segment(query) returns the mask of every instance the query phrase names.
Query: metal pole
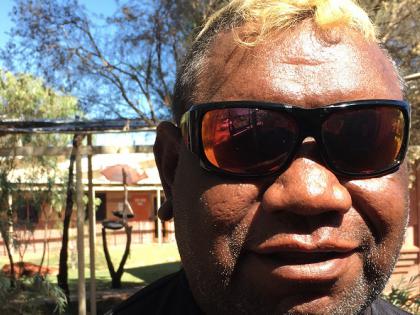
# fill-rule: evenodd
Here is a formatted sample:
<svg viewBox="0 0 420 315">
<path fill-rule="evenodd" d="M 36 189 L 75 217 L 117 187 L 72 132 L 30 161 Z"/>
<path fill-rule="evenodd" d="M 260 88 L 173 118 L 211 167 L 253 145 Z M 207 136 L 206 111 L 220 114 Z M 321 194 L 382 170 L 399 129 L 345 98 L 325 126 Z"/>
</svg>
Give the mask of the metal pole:
<svg viewBox="0 0 420 315">
<path fill-rule="evenodd" d="M 413 80 L 420 79 L 420 72 L 416 73 L 414 73 L 406 76 L 403 78 L 407 81 Z"/>
<path fill-rule="evenodd" d="M 417 211 L 416 216 L 417 214 L 417 237 L 418 243 L 415 245 L 420 246 L 420 161 L 417 161 L 414 166 L 416 178 L 415 187 L 416 185 L 416 192 L 415 190 L 416 196 L 415 195 L 416 202 L 414 211 Z M 419 274 L 420 272 L 420 260 L 419 263 L 418 268 Z"/>
<path fill-rule="evenodd" d="M 89 242 L 90 264 L 90 315 L 96 315 L 97 312 L 96 307 L 96 274 L 95 270 L 96 265 L 95 263 L 96 241 L 96 219 L 94 203 L 94 198 L 95 196 L 93 188 L 93 180 L 92 157 L 91 152 L 88 156 L 88 192 L 89 196 L 88 205 L 89 229 Z M 87 145 L 91 147 L 92 145 L 92 136 L 90 133 L 87 137 Z"/>
<path fill-rule="evenodd" d="M 157 219 L 158 238 L 158 243 L 161 244 L 162 242 L 162 224 L 160 219 L 158 218 Z M 159 187 L 156 192 L 157 196 L 157 203 L 156 216 L 158 210 L 161 206 L 161 193 Z"/>
<path fill-rule="evenodd" d="M 15 255 L 15 250 L 13 245 L 12 236 L 14 234 L 13 223 L 12 225 L 8 216 L 8 228 L 10 247 L 9 245 L 10 250 L 10 254 L 11 254 L 13 258 L 14 253 Z M 13 198 L 12 194 L 9 194 L 8 197 L 8 202 L 7 207 L 8 205 L 8 211 L 12 211 L 13 202 Z M 10 267 L 13 268 L 13 266 Z"/>
<path fill-rule="evenodd" d="M 80 150 L 81 144 L 76 149 L 76 189 L 77 211 L 77 240 L 78 262 L 78 315 L 86 315 L 86 299 L 85 278 L 85 274 L 84 270 L 85 266 L 84 245 L 84 227 L 85 211 L 83 203 L 82 171 L 82 167 Z"/>
</svg>

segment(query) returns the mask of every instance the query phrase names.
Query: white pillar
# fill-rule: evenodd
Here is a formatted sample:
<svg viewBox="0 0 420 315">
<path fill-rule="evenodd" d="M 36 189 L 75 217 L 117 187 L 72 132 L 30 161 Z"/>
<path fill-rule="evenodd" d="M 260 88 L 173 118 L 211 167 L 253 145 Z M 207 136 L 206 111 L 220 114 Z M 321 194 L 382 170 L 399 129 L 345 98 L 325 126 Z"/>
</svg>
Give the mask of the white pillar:
<svg viewBox="0 0 420 315">
<path fill-rule="evenodd" d="M 157 219 L 158 238 L 158 243 L 161 244 L 162 242 L 162 223 L 160 219 L 158 218 Z M 161 192 L 159 188 L 158 188 L 156 192 L 157 200 L 156 206 L 157 204 L 156 214 L 157 216 L 157 210 L 159 210 L 161 206 Z"/>
<path fill-rule="evenodd" d="M 82 171 L 82 167 L 80 149 L 82 144 L 81 140 L 76 151 L 76 189 L 77 211 L 77 241 L 78 263 L 78 315 L 86 315 L 86 297 L 85 278 L 85 274 L 84 270 L 85 266 L 84 245 L 84 227 L 85 211 L 83 201 Z"/>
<path fill-rule="evenodd" d="M 89 199 L 88 206 L 89 228 L 89 243 L 90 265 L 90 315 L 96 315 L 97 312 L 96 307 L 96 266 L 95 262 L 96 244 L 96 214 L 94 201 L 95 199 L 95 193 L 93 187 L 93 178 L 92 155 L 92 135 L 88 135 L 88 148 L 91 150 L 88 156 L 88 189 Z"/>
</svg>

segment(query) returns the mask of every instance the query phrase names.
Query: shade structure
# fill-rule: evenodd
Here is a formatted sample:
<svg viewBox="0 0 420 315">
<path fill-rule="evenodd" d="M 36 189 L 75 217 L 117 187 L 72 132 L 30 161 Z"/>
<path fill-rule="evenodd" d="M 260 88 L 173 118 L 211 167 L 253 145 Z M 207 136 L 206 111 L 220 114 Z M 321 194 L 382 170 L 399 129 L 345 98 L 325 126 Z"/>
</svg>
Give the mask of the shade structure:
<svg viewBox="0 0 420 315">
<path fill-rule="evenodd" d="M 76 120 L 72 121 L 54 120 L 17 120 L 3 119 L 0 122 L 0 132 L 2 135 L 13 134 L 38 134 L 59 133 L 81 135 L 88 135 L 96 133 L 114 132 L 154 131 L 156 126 L 150 126 L 140 119 L 93 120 L 89 121 L 84 121 Z M 77 185 L 76 183 L 77 214 L 78 222 L 77 226 L 78 236 L 78 244 L 77 248 L 78 252 L 79 277 L 78 282 L 78 307 L 79 315 L 86 315 L 86 297 L 84 267 L 85 263 L 84 250 L 84 233 L 83 229 L 84 217 L 83 190 L 81 160 L 82 155 L 88 155 L 90 160 L 95 153 L 90 139 L 87 149 L 89 149 L 82 152 L 81 147 L 81 143 L 71 149 L 71 154 L 76 156 L 76 171 Z M 96 315 L 96 297 L 95 270 L 95 245 L 96 241 L 95 234 L 95 212 L 93 209 L 93 202 L 94 194 L 92 184 L 92 167 L 90 162 L 88 175 L 89 179 L 89 241 L 91 261 L 90 260 L 91 280 L 91 315 Z M 65 155 L 63 151 L 55 149 L 56 153 L 51 155 Z M 31 147 L 29 152 L 35 152 L 37 148 Z M 124 213 L 129 213 L 130 208 L 125 207 Z M 147 178 L 147 174 L 142 174 L 143 178 Z M 123 172 L 120 167 L 120 174 Z M 128 169 L 125 173 L 129 173 Z"/>
<path fill-rule="evenodd" d="M 126 164 L 117 164 L 108 167 L 101 171 L 101 174 L 105 176 L 109 181 L 119 182 L 123 183 L 124 179 L 123 178 L 123 169 L 126 174 L 126 184 L 130 185 L 135 184 L 139 181 L 143 179 L 147 178 L 147 174 L 143 171 L 139 171 L 132 167 Z"/>
</svg>

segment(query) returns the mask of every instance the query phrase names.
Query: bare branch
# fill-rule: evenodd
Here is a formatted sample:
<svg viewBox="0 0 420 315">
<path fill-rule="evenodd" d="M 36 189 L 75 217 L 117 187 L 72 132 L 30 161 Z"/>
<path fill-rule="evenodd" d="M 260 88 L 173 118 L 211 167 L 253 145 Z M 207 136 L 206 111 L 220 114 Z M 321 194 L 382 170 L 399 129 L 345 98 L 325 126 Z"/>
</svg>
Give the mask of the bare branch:
<svg viewBox="0 0 420 315">
<path fill-rule="evenodd" d="M 408 81 L 420 79 L 420 72 L 416 73 L 415 73 L 405 76 L 404 79 L 406 81 Z"/>
</svg>

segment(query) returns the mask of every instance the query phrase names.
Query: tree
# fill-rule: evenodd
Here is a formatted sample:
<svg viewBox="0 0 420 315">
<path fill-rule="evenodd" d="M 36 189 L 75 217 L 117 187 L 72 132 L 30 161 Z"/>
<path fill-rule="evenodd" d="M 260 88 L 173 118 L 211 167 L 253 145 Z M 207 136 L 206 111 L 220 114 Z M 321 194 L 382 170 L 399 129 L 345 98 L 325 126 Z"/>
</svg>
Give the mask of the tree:
<svg viewBox="0 0 420 315">
<path fill-rule="evenodd" d="M 70 157 L 70 161 L 68 171 L 68 177 L 66 195 L 66 200 L 63 219 L 63 230 L 62 245 L 60 250 L 59 261 L 59 272 L 57 276 L 57 280 L 60 287 L 64 292 L 69 301 L 70 296 L 70 292 L 68 284 L 68 252 L 69 232 L 71 217 L 73 212 L 74 196 L 75 192 L 74 177 L 74 168 L 76 157 L 76 149 L 80 146 L 83 139 L 85 135 L 74 135 L 72 143 L 73 145 L 72 151 Z"/>
<path fill-rule="evenodd" d="M 420 32 L 418 31 L 420 27 L 420 3 L 416 0 L 363 0 L 362 3 L 368 10 L 371 14 L 372 19 L 378 27 L 378 30 L 382 44 L 389 52 L 397 64 L 404 76 L 420 72 Z M 407 88 L 406 95 L 412 106 L 412 124 L 411 145 L 420 145 L 420 78 L 407 81 Z"/>
<path fill-rule="evenodd" d="M 209 0 L 196 0 L 192 1 L 180 0 L 133 1 L 118 2 L 116 13 L 109 17 L 93 16 L 75 0 L 53 0 L 48 2 L 39 0 L 15 0 L 12 16 L 15 25 L 11 31 L 11 40 L 2 53 L 3 58 L 11 69 L 18 69 L 24 65 L 25 69 L 33 71 L 55 87 L 76 95 L 83 107 L 98 116 L 111 115 L 122 117 L 135 116 L 142 119 L 150 125 L 155 125 L 161 118 L 168 118 L 176 67 L 190 41 L 191 35 L 201 23 L 204 16 L 221 1 Z"/>
<path fill-rule="evenodd" d="M 11 31 L 11 40 L 2 52 L 2 57 L 13 70 L 25 64 L 27 69 L 33 71 L 44 78 L 57 89 L 63 89 L 78 97 L 83 107 L 98 117 L 102 115 L 114 115 L 122 117 L 133 116 L 141 118 L 150 125 L 156 124 L 160 119 L 168 117 L 176 68 L 204 19 L 216 8 L 227 0 L 188 0 L 116 1 L 116 12 L 110 16 L 106 17 L 91 14 L 76 0 L 53 0 L 48 2 L 39 0 L 15 0 L 12 16 L 15 25 Z M 418 27 L 420 10 L 417 0 L 362 0 L 361 3 L 372 13 L 371 17 L 378 25 L 383 43 L 402 69 L 404 74 L 419 72 L 419 32 L 414 32 Z M 418 109 L 419 97 L 418 80 L 410 82 L 408 96 L 414 108 L 413 130 L 420 130 Z M 413 144 L 420 144 L 420 135 L 414 133 L 412 139 Z"/>
<path fill-rule="evenodd" d="M 5 119 L 63 118 L 76 115 L 77 111 L 77 99 L 56 92 L 46 86 L 43 81 L 26 74 L 13 75 L 12 73 L 0 70 L 0 118 Z M 11 248 L 14 238 L 13 232 L 14 216 L 18 202 L 10 202 L 13 196 L 19 201 L 25 197 L 21 190 L 21 184 L 38 183 L 40 178 L 44 178 L 49 183 L 54 183 L 59 175 L 57 167 L 57 157 L 34 156 L 18 157 L 14 153 L 0 158 L 0 233 L 5 243 L 11 268 L 12 282 L 14 278 L 14 263 Z M 29 144 L 33 146 L 62 145 L 68 142 L 67 136 L 49 135 L 14 135 L 0 134 L 0 148 L 9 149 L 11 153 L 18 146 Z M 37 210 L 41 212 L 42 204 L 47 203 L 54 204 L 59 197 L 53 199 L 53 189 L 47 189 L 48 193 L 38 195 L 42 198 L 33 198 L 32 202 L 37 201 Z M 33 193 L 34 185 L 27 185 L 29 192 Z M 19 167 L 20 172 L 16 171 Z"/>
<path fill-rule="evenodd" d="M 411 104 L 412 110 L 412 116 L 410 145 L 408 155 L 408 159 L 411 171 L 416 164 L 416 161 L 420 159 L 420 77 L 411 75 L 420 73 L 420 32 L 417 31 L 420 27 L 420 3 L 416 0 L 364 0 L 360 2 L 371 14 L 371 18 L 378 27 L 378 30 L 382 44 L 389 52 L 402 72 L 403 76 L 408 76 L 412 78 L 407 81 L 406 91 L 405 96 Z M 411 172 L 410 177 L 410 184 L 415 180 L 415 172 Z"/>
</svg>

